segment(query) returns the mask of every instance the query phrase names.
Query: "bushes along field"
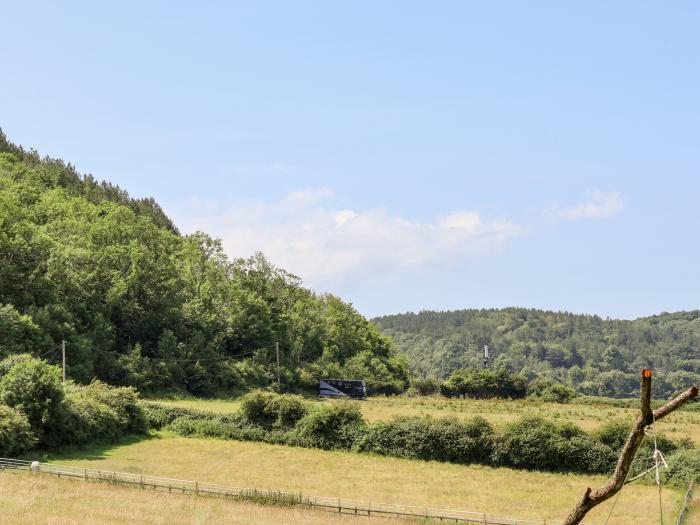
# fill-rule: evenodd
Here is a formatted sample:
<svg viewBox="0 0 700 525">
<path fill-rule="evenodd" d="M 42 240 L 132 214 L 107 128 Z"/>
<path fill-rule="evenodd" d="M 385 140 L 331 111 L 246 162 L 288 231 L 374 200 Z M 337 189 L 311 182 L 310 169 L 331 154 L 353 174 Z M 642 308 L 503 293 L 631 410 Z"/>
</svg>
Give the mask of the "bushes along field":
<svg viewBox="0 0 700 525">
<path fill-rule="evenodd" d="M 400 417 L 369 424 L 362 416 L 357 403 L 347 402 L 314 403 L 295 396 L 265 392 L 253 392 L 243 397 L 239 411 L 227 414 L 216 414 L 149 403 L 146 409 L 147 417 L 159 425 L 168 424 L 168 428 L 183 436 L 208 437 L 285 444 L 310 448 L 347 450 L 389 456 L 467 464 L 481 464 L 535 470 L 582 473 L 606 473 L 612 470 L 629 431 L 628 423 L 612 421 L 590 434 L 570 423 L 559 424 L 539 417 L 525 416 L 497 431 L 484 418 L 476 417 L 461 421 L 454 418 Z M 672 439 L 658 434 L 657 443 L 667 458 L 678 458 L 688 470 L 696 457 L 690 441 Z M 633 467 L 632 473 L 641 472 L 650 466 L 653 449 L 652 441 L 646 438 Z"/>
<path fill-rule="evenodd" d="M 0 456 L 14 456 L 26 452 L 36 447 L 47 448 L 69 445 L 80 445 L 95 441 L 113 441 L 126 434 L 143 433 L 147 427 L 146 419 L 135 390 L 129 387 L 115 388 L 98 381 L 82 386 L 71 383 L 62 384 L 60 371 L 57 367 L 25 354 L 13 356 L 0 362 Z"/>
</svg>

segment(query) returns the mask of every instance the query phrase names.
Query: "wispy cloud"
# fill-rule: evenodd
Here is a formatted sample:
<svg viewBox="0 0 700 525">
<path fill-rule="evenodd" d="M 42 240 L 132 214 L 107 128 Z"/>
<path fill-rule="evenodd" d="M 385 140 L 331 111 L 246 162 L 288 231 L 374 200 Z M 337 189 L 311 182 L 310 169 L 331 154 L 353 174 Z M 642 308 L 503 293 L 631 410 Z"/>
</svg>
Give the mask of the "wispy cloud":
<svg viewBox="0 0 700 525">
<path fill-rule="evenodd" d="M 363 210 L 344 209 L 333 205 L 333 192 L 327 188 L 313 188 L 293 192 L 276 202 L 239 202 L 220 213 L 195 208 L 177 221 L 185 232 L 200 229 L 223 239 L 227 252 L 232 256 L 248 256 L 259 250 L 263 252 L 276 264 L 301 276 L 313 286 L 323 288 L 336 286 L 347 280 L 371 273 L 377 275 L 446 267 L 474 256 L 498 250 L 509 240 L 523 231 L 522 227 L 508 219 L 485 217 L 477 211 L 459 210 L 424 221 L 412 220 L 382 208 Z"/>
<path fill-rule="evenodd" d="M 619 192 L 604 192 L 596 190 L 592 192 L 587 200 L 578 204 L 569 207 L 555 206 L 545 211 L 545 215 L 551 218 L 559 219 L 580 220 L 594 220 L 609 217 L 617 214 L 623 211 L 624 207 L 622 197 Z"/>
</svg>

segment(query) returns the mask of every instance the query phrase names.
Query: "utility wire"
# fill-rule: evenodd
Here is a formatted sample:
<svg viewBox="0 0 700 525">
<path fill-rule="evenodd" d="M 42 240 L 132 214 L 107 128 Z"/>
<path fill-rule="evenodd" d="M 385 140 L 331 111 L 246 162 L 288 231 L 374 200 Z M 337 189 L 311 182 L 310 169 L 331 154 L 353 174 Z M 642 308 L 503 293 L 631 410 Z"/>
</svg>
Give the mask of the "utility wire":
<svg viewBox="0 0 700 525">
<path fill-rule="evenodd" d="M 152 361 L 171 362 L 189 362 L 210 361 L 231 360 L 235 360 L 244 357 L 255 355 L 256 351 L 234 355 L 236 356 L 223 356 L 208 358 L 147 358 Z"/>
</svg>

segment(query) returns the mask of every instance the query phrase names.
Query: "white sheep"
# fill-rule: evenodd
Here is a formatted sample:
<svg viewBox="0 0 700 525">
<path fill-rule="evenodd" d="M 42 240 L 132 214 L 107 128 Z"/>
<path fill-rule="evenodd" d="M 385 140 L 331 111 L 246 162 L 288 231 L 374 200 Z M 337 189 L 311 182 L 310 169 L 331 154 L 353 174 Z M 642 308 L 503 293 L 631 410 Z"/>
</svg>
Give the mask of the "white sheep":
<svg viewBox="0 0 700 525">
<path fill-rule="evenodd" d="M 35 471 L 39 470 L 40 464 L 38 461 L 32 461 L 31 466 L 31 470 Z"/>
</svg>

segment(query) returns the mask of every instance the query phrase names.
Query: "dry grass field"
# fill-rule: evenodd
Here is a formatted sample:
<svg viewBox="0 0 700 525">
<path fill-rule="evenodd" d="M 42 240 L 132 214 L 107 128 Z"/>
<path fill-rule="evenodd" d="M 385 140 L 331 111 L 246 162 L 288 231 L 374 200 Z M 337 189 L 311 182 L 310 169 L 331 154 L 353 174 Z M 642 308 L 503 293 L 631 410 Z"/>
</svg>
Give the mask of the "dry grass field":
<svg viewBox="0 0 700 525">
<path fill-rule="evenodd" d="M 106 483 L 56 478 L 52 476 L 25 472 L 0 471 L 0 522 L 4 525 L 221 525 L 266 525 L 270 524 L 291 525 L 313 525 L 321 523 L 332 525 L 375 525 L 408 523 L 401 520 L 348 516 L 296 507 L 274 507 L 214 498 L 173 495 Z"/>
<path fill-rule="evenodd" d="M 147 439 L 112 447 L 50 456 L 52 462 L 90 468 L 149 474 L 213 482 L 233 486 L 282 489 L 311 495 L 337 497 L 357 500 L 462 509 L 516 517 L 555 520 L 563 517 L 588 484 L 597 486 L 604 481 L 604 477 L 555 474 L 496 468 L 416 461 L 341 452 L 331 452 L 257 443 L 201 439 L 179 438 L 164 432 Z M 609 524 L 645 525 L 658 523 L 658 501 L 655 487 L 634 484 L 625 488 Z M 681 500 L 680 491 L 664 490 L 664 503 L 668 523 L 674 523 Z M 590 515 L 590 523 L 602 523 L 610 505 L 604 504 Z M 138 523 L 160 523 L 146 520 Z"/>
<path fill-rule="evenodd" d="M 632 422 L 638 414 L 638 410 L 633 408 L 621 408 L 600 404 L 561 404 L 524 400 L 499 400 L 449 399 L 441 397 L 422 397 L 413 399 L 398 397 L 372 397 L 365 401 L 359 402 L 365 416 L 371 421 L 386 419 L 396 416 L 416 415 L 421 416 L 444 417 L 450 416 L 462 418 L 478 415 L 483 417 L 498 427 L 525 415 L 537 415 L 559 421 L 568 421 L 576 424 L 588 431 L 593 430 L 611 419 L 623 419 Z M 687 412 L 681 411 L 672 414 L 658 423 L 660 431 L 672 437 L 686 437 L 692 439 L 700 448 L 700 412 Z M 184 399 L 180 400 L 157 400 L 161 403 L 218 412 L 230 412 L 238 409 L 239 403 L 236 399 L 226 400 L 213 400 Z"/>
</svg>

